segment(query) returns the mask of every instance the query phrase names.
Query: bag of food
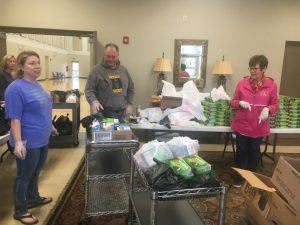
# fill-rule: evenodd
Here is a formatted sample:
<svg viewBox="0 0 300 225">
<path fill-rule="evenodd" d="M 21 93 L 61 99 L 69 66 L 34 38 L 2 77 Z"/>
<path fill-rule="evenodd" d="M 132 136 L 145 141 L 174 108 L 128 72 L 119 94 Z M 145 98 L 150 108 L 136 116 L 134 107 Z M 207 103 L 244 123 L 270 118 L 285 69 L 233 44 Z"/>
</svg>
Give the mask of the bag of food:
<svg viewBox="0 0 300 225">
<path fill-rule="evenodd" d="M 211 165 L 208 163 L 203 159 L 200 156 L 196 155 L 197 156 L 193 156 L 184 158 L 182 159 L 191 167 L 192 171 L 196 176 L 205 174 L 210 173 L 211 169 Z"/>
<path fill-rule="evenodd" d="M 193 175 L 191 167 L 183 160 L 184 159 L 180 157 L 175 159 L 169 160 L 167 160 L 166 163 L 173 171 L 175 174 L 185 179 L 189 179 L 193 178 L 194 174 Z"/>
</svg>

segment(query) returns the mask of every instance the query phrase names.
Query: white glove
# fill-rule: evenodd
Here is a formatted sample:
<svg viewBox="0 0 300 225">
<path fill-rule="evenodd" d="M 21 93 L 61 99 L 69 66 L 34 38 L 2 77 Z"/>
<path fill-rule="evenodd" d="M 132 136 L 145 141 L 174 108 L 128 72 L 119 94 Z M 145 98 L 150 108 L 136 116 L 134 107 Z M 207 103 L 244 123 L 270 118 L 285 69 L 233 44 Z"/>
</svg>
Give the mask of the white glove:
<svg viewBox="0 0 300 225">
<path fill-rule="evenodd" d="M 241 101 L 243 100 L 239 101 L 239 105 L 243 108 L 245 109 L 249 109 L 249 111 L 251 111 L 251 107 L 249 103 L 245 101 Z"/>
<path fill-rule="evenodd" d="M 269 115 L 269 108 L 265 107 L 264 107 L 261 112 L 259 118 L 259 124 L 263 121 L 267 119 Z"/>
<path fill-rule="evenodd" d="M 17 141 L 15 142 L 14 155 L 17 157 L 24 160 L 26 156 L 26 141 Z"/>
</svg>

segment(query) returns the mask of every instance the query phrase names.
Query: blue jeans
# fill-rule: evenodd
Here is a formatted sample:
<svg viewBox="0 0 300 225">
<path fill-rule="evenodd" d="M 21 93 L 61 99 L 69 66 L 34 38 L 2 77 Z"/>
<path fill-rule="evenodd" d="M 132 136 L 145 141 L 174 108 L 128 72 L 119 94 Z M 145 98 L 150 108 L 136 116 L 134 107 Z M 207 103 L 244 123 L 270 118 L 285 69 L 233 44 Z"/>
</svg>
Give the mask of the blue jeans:
<svg viewBox="0 0 300 225">
<path fill-rule="evenodd" d="M 19 216 L 24 214 L 28 212 L 28 207 L 27 209 L 28 204 L 33 204 L 38 203 L 42 201 L 38 191 L 38 178 L 41 170 L 47 158 L 48 152 L 48 145 L 40 148 L 28 149 L 27 150 L 26 158 L 23 160 L 16 157 L 17 171 L 17 175 L 14 182 L 13 188 L 13 192 L 15 211 L 15 216 Z"/>
<path fill-rule="evenodd" d="M 236 155 L 236 167 L 239 168 L 249 170 L 254 172 L 257 168 L 259 160 L 260 152 L 260 145 L 262 142 L 263 137 L 254 138 L 242 135 L 238 133 L 236 133 L 236 144 L 237 148 Z"/>
</svg>

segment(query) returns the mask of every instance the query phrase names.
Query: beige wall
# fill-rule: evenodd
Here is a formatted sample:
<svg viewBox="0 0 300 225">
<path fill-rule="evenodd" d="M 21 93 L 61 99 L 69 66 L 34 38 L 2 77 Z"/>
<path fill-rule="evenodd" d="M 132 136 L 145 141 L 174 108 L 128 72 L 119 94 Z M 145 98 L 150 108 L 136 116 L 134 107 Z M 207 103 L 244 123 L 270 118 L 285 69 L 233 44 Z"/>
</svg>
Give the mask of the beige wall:
<svg viewBox="0 0 300 225">
<path fill-rule="evenodd" d="M 175 38 L 200 39 L 208 39 L 207 84 L 205 91 L 209 91 L 216 85 L 216 77 L 211 75 L 213 63 L 224 55 L 227 60 L 232 60 L 234 73 L 229 79 L 227 85 L 227 91 L 231 96 L 237 82 L 247 71 L 249 57 L 255 54 L 264 54 L 268 57 L 270 62 L 268 72 L 277 82 L 279 87 L 281 74 L 285 41 L 300 41 L 300 0 L 183 0 L 57 0 L 29 0 L 25 1 L 11 0 L 1 0 L 0 26 L 12 26 L 84 30 L 96 30 L 98 34 L 97 52 L 100 60 L 102 52 L 102 46 L 109 42 L 116 42 L 120 47 L 120 60 L 130 71 L 136 84 L 136 92 L 135 103 L 147 106 L 145 102 L 156 90 L 156 82 L 152 69 L 155 58 L 160 57 L 163 51 L 173 61 Z M 130 45 L 122 45 L 122 36 L 130 36 Z M 168 80 L 172 81 L 172 76 L 168 73 Z"/>
</svg>

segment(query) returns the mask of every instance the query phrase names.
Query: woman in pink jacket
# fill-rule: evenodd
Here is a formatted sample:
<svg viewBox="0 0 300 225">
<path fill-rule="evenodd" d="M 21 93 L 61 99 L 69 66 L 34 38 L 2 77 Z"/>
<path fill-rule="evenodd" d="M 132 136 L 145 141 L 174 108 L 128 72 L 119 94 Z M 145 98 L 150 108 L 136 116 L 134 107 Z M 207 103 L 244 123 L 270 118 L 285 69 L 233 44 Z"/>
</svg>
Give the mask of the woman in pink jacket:
<svg viewBox="0 0 300 225">
<path fill-rule="evenodd" d="M 236 167 L 253 171 L 255 171 L 258 164 L 260 153 L 260 147 L 263 137 L 270 135 L 269 118 L 268 120 L 269 114 L 277 113 L 278 107 L 277 86 L 274 80 L 266 76 L 265 74 L 268 64 L 268 59 L 263 55 L 255 55 L 249 59 L 249 66 L 250 76 L 246 76 L 241 80 L 237 84 L 231 104 L 232 108 L 235 109 L 235 115 L 231 124 L 231 127 L 234 131 L 236 135 L 236 144 L 237 148 L 236 157 Z M 240 187 L 242 179 L 238 175 L 233 184 L 234 187 Z"/>
</svg>

